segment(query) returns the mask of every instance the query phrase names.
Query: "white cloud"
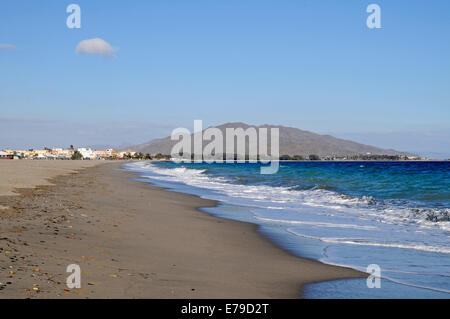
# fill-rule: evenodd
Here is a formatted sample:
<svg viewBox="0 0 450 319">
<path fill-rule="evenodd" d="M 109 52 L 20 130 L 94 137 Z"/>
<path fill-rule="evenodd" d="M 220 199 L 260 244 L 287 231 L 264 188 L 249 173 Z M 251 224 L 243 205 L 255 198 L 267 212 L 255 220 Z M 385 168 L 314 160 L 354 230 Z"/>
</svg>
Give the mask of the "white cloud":
<svg viewBox="0 0 450 319">
<path fill-rule="evenodd" d="M 16 46 L 11 44 L 0 44 L 0 49 L 9 49 L 11 50 L 16 49 Z"/>
<path fill-rule="evenodd" d="M 101 55 L 105 57 L 110 57 L 114 58 L 117 56 L 113 53 L 119 51 L 119 48 L 114 48 L 108 43 L 102 39 L 98 38 L 92 38 L 94 39 L 89 39 L 81 41 L 77 46 L 76 49 L 77 54 L 78 53 L 91 54 L 96 54 Z"/>
</svg>

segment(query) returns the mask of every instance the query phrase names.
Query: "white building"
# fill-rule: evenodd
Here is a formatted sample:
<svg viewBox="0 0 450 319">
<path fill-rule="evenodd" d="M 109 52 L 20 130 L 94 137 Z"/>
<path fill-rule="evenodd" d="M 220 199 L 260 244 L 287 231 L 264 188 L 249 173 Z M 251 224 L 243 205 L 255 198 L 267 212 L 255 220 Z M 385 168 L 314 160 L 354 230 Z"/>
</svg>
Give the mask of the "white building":
<svg viewBox="0 0 450 319">
<path fill-rule="evenodd" d="M 2 151 L 0 151 L 0 158 L 8 158 L 9 155 L 10 157 L 10 153 Z"/>
<path fill-rule="evenodd" d="M 114 149 L 107 149 L 106 152 L 107 156 L 111 157 L 115 153 Z"/>
<path fill-rule="evenodd" d="M 131 156 L 132 158 L 136 153 L 137 152 L 123 151 L 119 153 L 118 152 L 118 156 L 119 158 L 123 158 L 127 155 Z"/>
<path fill-rule="evenodd" d="M 94 153 L 91 148 L 78 148 L 77 151 L 82 155 L 84 159 L 95 159 L 96 157 Z"/>
</svg>

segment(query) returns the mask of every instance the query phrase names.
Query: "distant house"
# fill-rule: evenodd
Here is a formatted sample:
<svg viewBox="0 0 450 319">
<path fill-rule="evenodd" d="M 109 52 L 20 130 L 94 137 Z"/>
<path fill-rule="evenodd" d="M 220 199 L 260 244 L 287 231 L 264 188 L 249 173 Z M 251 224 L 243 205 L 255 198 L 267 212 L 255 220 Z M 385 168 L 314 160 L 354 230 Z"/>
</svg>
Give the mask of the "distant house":
<svg viewBox="0 0 450 319">
<path fill-rule="evenodd" d="M 11 152 L 0 151 L 0 159 L 10 159 L 17 160 L 21 159 L 21 155 L 17 154 L 9 153 Z"/>
<path fill-rule="evenodd" d="M 52 148 L 51 152 L 50 150 L 51 154 L 56 155 L 60 155 L 60 153 L 64 151 L 63 150 L 62 148 Z"/>
<path fill-rule="evenodd" d="M 96 150 L 94 151 L 94 155 L 95 155 L 97 159 L 103 159 L 109 157 L 109 156 L 106 150 Z"/>
<path fill-rule="evenodd" d="M 54 160 L 58 159 L 58 155 L 57 155 L 50 153 L 46 155 L 46 159 L 50 159 Z"/>
<path fill-rule="evenodd" d="M 70 159 L 74 152 L 71 150 L 67 150 L 60 148 L 53 148 L 51 152 L 52 155 L 56 156 L 55 160 L 56 159 Z"/>
<path fill-rule="evenodd" d="M 7 153 L 9 152 L 0 151 L 0 159 L 11 159 L 12 155 L 13 154 Z"/>
<path fill-rule="evenodd" d="M 36 159 L 46 159 L 48 154 L 50 154 L 50 152 L 49 151 L 44 149 L 45 150 L 34 150 L 33 153 L 33 157 Z"/>
<path fill-rule="evenodd" d="M 82 155 L 84 159 L 95 159 L 96 157 L 95 153 L 93 152 L 91 148 L 78 148 L 77 151 Z"/>
<path fill-rule="evenodd" d="M 116 155 L 117 152 L 113 149 L 108 149 L 107 148 L 106 153 L 108 157 L 112 157 Z"/>
</svg>

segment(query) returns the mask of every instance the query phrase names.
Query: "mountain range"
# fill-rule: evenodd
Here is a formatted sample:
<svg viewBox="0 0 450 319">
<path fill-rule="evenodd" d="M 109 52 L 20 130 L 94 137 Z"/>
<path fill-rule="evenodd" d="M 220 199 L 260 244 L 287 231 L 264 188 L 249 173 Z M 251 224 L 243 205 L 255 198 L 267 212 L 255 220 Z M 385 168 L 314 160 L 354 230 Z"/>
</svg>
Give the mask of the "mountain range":
<svg viewBox="0 0 450 319">
<path fill-rule="evenodd" d="M 245 130 L 251 127 L 258 128 L 267 128 L 269 133 L 271 128 L 279 128 L 279 155 L 296 155 L 307 156 L 314 154 L 321 157 L 334 156 L 348 156 L 361 154 L 384 155 L 411 155 L 411 154 L 390 149 L 384 149 L 347 140 L 336 138 L 330 135 L 322 135 L 296 128 L 283 126 L 266 124 L 258 126 L 245 124 L 246 123 L 236 122 L 214 126 L 221 131 L 225 139 L 225 130 L 228 128 L 242 128 Z M 153 140 L 147 143 L 131 146 L 126 149 L 131 151 L 154 154 L 160 153 L 163 154 L 170 154 L 173 146 L 179 141 L 173 141 L 168 137 Z M 209 141 L 204 141 L 203 146 L 209 143 Z M 270 134 L 267 139 L 270 141 Z M 270 144 L 268 148 L 270 150 Z"/>
</svg>

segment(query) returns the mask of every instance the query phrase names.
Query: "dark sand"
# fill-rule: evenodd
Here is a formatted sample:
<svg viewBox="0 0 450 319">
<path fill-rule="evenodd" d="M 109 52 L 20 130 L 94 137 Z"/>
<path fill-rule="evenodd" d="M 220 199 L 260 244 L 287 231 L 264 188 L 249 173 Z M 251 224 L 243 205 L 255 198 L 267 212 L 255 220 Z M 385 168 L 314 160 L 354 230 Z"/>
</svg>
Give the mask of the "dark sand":
<svg viewBox="0 0 450 319">
<path fill-rule="evenodd" d="M 327 265 L 314 261 L 297 257 L 279 248 L 259 234 L 256 225 L 213 217 L 195 208 L 211 206 L 216 202 L 184 194 L 166 191 L 142 182 L 129 180 L 137 176 L 119 168 L 121 163 L 114 162 L 83 169 L 76 173 L 51 179 L 52 185 L 16 190 L 20 196 L 0 196 L 0 206 L 9 207 L 0 211 L 0 283 L 0 298 L 300 298 L 303 284 L 321 281 L 364 276 L 364 274 L 351 269 Z M 81 289 L 69 289 L 66 285 L 66 267 L 70 264 L 79 264 L 82 272 Z"/>
</svg>

